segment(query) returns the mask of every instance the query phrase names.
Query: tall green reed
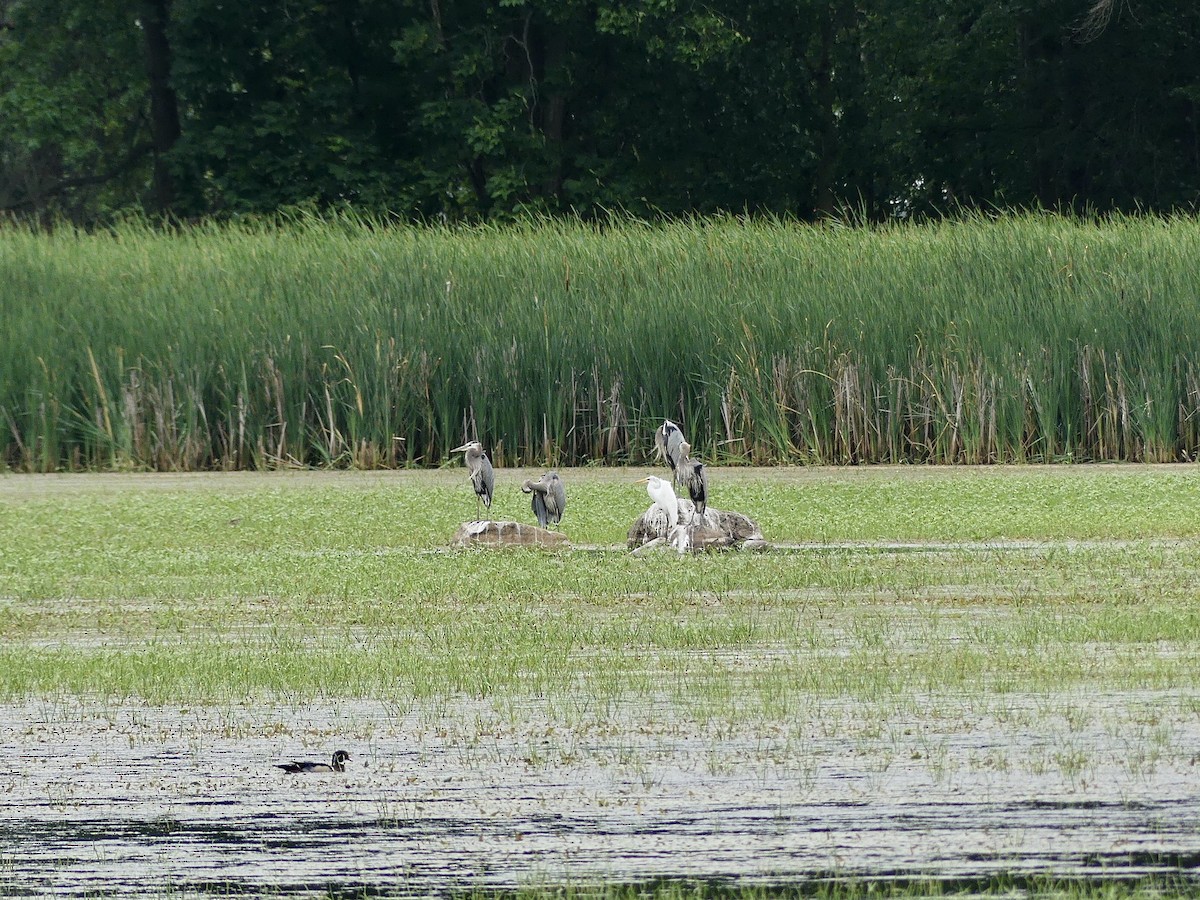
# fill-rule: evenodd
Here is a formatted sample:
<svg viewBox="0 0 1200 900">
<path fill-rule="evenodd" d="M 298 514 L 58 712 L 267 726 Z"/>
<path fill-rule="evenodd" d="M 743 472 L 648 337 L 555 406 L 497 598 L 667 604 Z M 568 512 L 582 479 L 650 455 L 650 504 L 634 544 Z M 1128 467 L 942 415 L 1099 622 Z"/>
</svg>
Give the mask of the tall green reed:
<svg viewBox="0 0 1200 900">
<path fill-rule="evenodd" d="M 479 438 L 500 464 L 644 460 L 661 417 L 680 421 L 703 456 L 727 462 L 982 462 L 1069 459 L 1173 460 L 1193 457 L 1200 446 L 1200 270 L 1200 225 L 1193 219 L 1118 218 L 1100 223 L 1027 215 L 913 226 L 850 228 L 722 219 L 661 224 L 554 222 L 460 228 L 394 226 L 351 217 L 197 226 L 166 234 L 136 221 L 102 232 L 0 230 L 0 455 L 9 467 L 30 470 L 131 466 L 164 469 L 271 467 L 283 465 L 393 466 L 438 464 L 463 439 Z"/>
</svg>

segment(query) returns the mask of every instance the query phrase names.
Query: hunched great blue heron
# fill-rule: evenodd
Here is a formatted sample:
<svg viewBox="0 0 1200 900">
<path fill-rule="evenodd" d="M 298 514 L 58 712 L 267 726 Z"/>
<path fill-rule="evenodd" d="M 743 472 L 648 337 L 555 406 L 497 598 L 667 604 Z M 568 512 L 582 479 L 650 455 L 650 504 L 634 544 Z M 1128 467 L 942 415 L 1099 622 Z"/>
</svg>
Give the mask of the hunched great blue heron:
<svg viewBox="0 0 1200 900">
<path fill-rule="evenodd" d="M 683 440 L 680 445 L 680 456 L 675 469 L 675 482 L 686 491 L 694 506 L 693 520 L 697 516 L 703 519 L 707 503 L 708 485 L 706 468 L 701 461 L 690 458 L 691 445 Z"/>
<path fill-rule="evenodd" d="M 549 524 L 557 526 L 561 521 L 566 505 L 565 489 L 562 481 L 556 470 L 543 474 L 537 481 L 526 480 L 522 483 L 521 491 L 532 494 L 531 506 L 540 527 L 544 529 Z"/>
<path fill-rule="evenodd" d="M 665 458 L 671 469 L 676 470 L 680 457 L 680 445 L 686 442 L 680 427 L 668 419 L 664 419 L 663 425 L 658 428 L 655 433 L 656 454 L 658 458 Z"/>
<path fill-rule="evenodd" d="M 479 441 L 472 441 L 453 449 L 452 453 L 465 452 L 465 462 L 472 485 L 477 498 L 477 519 L 479 515 L 479 500 L 486 507 L 490 509 L 494 488 L 494 472 L 491 464 Z"/>
<path fill-rule="evenodd" d="M 333 753 L 331 763 L 307 761 L 298 761 L 276 764 L 277 767 L 289 773 L 336 772 L 345 772 L 345 761 L 352 759 L 346 750 L 339 750 Z"/>
</svg>

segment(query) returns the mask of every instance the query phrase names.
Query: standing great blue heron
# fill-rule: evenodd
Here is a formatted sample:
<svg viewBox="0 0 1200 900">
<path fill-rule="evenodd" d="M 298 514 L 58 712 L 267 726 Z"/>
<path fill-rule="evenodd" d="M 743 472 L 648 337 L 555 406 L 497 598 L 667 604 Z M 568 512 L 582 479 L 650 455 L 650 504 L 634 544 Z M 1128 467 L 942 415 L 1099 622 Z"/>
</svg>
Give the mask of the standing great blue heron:
<svg viewBox="0 0 1200 900">
<path fill-rule="evenodd" d="M 544 529 L 548 524 L 559 525 L 566 507 L 566 497 L 563 483 L 557 472 L 552 471 L 542 475 L 537 481 L 525 480 L 521 487 L 522 492 L 532 494 L 531 505 L 540 527 Z"/>
<path fill-rule="evenodd" d="M 665 458 L 671 469 L 675 471 L 680 459 L 680 447 L 685 441 L 681 429 L 672 421 L 665 419 L 662 426 L 657 429 L 655 433 L 656 455 L 660 458 Z"/>
<path fill-rule="evenodd" d="M 465 451 L 465 461 L 473 488 L 477 498 L 477 518 L 479 514 L 479 500 L 486 507 L 490 509 L 494 488 L 494 472 L 490 462 L 479 441 L 471 441 L 450 451 L 453 453 Z"/>
<path fill-rule="evenodd" d="M 698 515 L 702 520 L 706 508 L 708 488 L 707 476 L 704 464 L 690 457 L 691 445 L 683 440 L 680 445 L 680 456 L 675 469 L 675 482 L 686 491 L 694 506 L 693 519 Z"/>
</svg>

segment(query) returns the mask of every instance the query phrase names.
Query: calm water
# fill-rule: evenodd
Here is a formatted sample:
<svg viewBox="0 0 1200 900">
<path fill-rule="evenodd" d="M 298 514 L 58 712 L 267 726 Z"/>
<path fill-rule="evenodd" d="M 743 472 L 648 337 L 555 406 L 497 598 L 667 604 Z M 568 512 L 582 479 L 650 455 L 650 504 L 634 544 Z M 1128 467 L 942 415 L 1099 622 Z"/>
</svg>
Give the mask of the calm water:
<svg viewBox="0 0 1200 900">
<path fill-rule="evenodd" d="M 370 704 L 256 708 L 190 709 L 46 702 L 0 708 L 0 740 L 6 764 L 0 779 L 0 882 L 6 894 L 202 895 L 214 893 L 444 892 L 448 889 L 605 880 L 628 882 L 663 877 L 772 881 L 824 875 L 928 875 L 952 879 L 1025 872 L 1112 877 L 1161 872 L 1189 875 L 1200 862 L 1200 725 L 1193 701 L 1177 695 L 1143 694 L 1095 697 L 1007 697 L 999 710 L 942 697 L 901 710 L 818 703 L 792 723 L 733 727 L 696 721 L 656 706 L 564 716 L 534 702 L 502 706 L 466 701 L 403 711 Z M 288 757 L 324 758 L 342 746 L 355 757 L 344 774 L 289 776 L 271 765 Z"/>
</svg>

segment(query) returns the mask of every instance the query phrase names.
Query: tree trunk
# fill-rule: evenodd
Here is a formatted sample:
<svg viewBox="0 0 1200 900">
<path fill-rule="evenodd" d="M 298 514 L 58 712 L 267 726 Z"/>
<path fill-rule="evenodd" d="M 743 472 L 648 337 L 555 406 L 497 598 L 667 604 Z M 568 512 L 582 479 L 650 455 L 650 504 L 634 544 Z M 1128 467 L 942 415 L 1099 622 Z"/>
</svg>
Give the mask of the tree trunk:
<svg viewBox="0 0 1200 900">
<path fill-rule="evenodd" d="M 819 33 L 819 54 L 816 64 L 811 67 L 814 79 L 814 91 L 821 119 L 817 147 L 818 154 L 814 174 L 814 212 L 819 219 L 836 217 L 838 210 L 834 182 L 840 148 L 838 126 L 835 111 L 836 92 L 834 87 L 832 59 L 835 34 L 834 9 L 832 4 L 828 10 L 823 10 Z"/>
<path fill-rule="evenodd" d="M 171 0 L 145 0 L 142 7 L 142 23 L 151 108 L 151 136 L 154 158 L 153 181 L 154 203 L 158 212 L 168 212 L 174 203 L 175 196 L 173 180 L 167 164 L 167 155 L 180 137 L 181 131 L 177 99 L 170 82 L 172 55 L 167 33 Z"/>
<path fill-rule="evenodd" d="M 550 201 L 559 201 L 563 182 L 563 140 L 567 101 L 562 85 L 566 80 L 562 71 L 567 55 L 567 42 L 564 25 L 556 25 L 552 23 L 546 26 L 541 36 L 542 76 L 543 82 L 549 81 L 555 87 L 546 94 L 541 112 L 541 129 L 547 144 L 549 167 L 542 186 L 543 196 Z"/>
</svg>

